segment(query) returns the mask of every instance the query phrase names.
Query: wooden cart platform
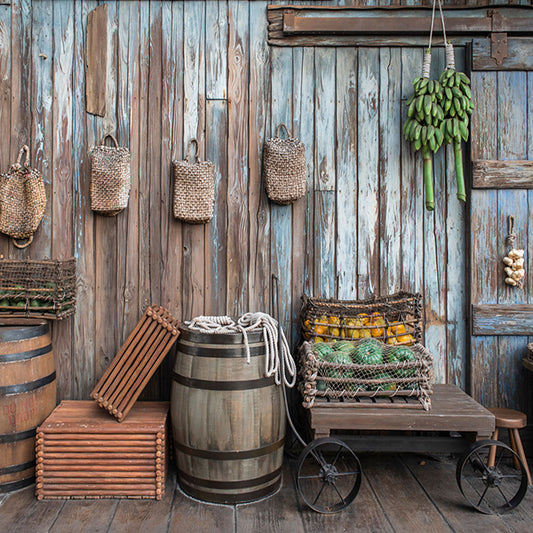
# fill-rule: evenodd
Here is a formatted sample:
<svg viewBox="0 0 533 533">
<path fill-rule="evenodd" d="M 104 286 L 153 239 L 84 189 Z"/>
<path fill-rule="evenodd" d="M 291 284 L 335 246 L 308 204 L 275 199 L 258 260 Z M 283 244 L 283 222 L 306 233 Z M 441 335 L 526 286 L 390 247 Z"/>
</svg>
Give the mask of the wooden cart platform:
<svg viewBox="0 0 533 533">
<path fill-rule="evenodd" d="M 342 434 L 341 438 L 348 443 L 356 451 L 423 452 L 432 453 L 443 452 L 451 453 L 464 451 L 471 442 L 491 438 L 495 425 L 494 416 L 486 409 L 455 385 L 445 384 L 436 384 L 433 390 L 431 410 L 411 409 L 404 402 L 415 402 L 419 400 L 400 398 L 378 400 L 385 403 L 371 403 L 367 398 L 368 406 L 352 401 L 339 402 L 317 401 L 307 410 L 310 427 L 314 438 L 327 437 L 335 430 Z M 345 434 L 348 430 L 359 434 Z"/>
</svg>

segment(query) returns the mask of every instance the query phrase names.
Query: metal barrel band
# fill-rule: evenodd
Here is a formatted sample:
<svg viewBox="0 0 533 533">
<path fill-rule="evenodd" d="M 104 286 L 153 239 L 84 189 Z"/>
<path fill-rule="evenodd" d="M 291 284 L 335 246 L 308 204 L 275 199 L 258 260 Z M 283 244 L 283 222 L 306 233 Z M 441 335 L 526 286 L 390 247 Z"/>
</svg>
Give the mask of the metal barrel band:
<svg viewBox="0 0 533 533">
<path fill-rule="evenodd" d="M 52 351 L 52 346 L 50 343 L 49 345 L 29 351 L 16 353 L 12 353 L 0 355 L 0 363 L 6 362 L 19 361 L 31 359 L 37 357 L 48 354 Z"/>
<path fill-rule="evenodd" d="M 178 469 L 178 474 L 179 478 L 186 482 L 195 484 L 195 485 L 207 488 L 220 489 L 242 489 L 251 488 L 274 480 L 281 475 L 281 467 L 272 472 L 263 476 L 257 478 L 235 481 L 224 481 L 210 480 L 196 477 L 186 473 L 180 469 Z"/>
<path fill-rule="evenodd" d="M 283 447 L 284 443 L 284 438 L 283 438 L 275 442 L 266 446 L 248 450 L 238 451 L 203 450 L 190 447 L 180 443 L 174 443 L 175 448 L 179 451 L 185 454 L 196 457 L 215 460 L 241 460 L 261 457 L 269 454 Z"/>
<path fill-rule="evenodd" d="M 34 460 L 23 463 L 6 467 L 0 468 L 0 475 L 5 475 L 19 472 L 35 467 L 35 460 Z"/>
<path fill-rule="evenodd" d="M 36 427 L 24 431 L 4 434 L 0 434 L 0 444 L 7 443 L 16 442 L 21 440 L 25 440 L 29 438 L 34 438 L 36 433 Z"/>
<path fill-rule="evenodd" d="M 10 328 L 5 331 L 0 331 L 0 342 L 7 342 L 23 340 L 27 340 L 41 336 L 49 332 L 49 326 L 47 322 L 43 324 L 36 325 L 30 326 L 25 326 L 14 328 Z"/>
<path fill-rule="evenodd" d="M 32 391 L 45 386 L 55 381 L 56 377 L 56 373 L 54 370 L 52 373 L 37 380 L 25 383 L 19 384 L 0 387 L 0 396 L 4 395 L 17 394 L 28 392 Z"/>
<path fill-rule="evenodd" d="M 194 345 L 190 346 L 181 340 L 179 344 L 178 352 L 188 355 L 201 357 L 224 358 L 242 358 L 247 356 L 246 351 L 244 347 L 240 348 L 233 348 L 229 345 L 223 348 L 216 347 L 216 348 L 199 347 Z M 250 345 L 250 356 L 253 357 L 261 356 L 265 355 L 265 351 L 264 344 L 257 345 L 259 346 Z"/>
<path fill-rule="evenodd" d="M 35 482 L 35 476 L 33 473 L 32 476 L 18 481 L 0 484 L 0 493 L 5 492 L 11 492 L 25 487 Z"/>
<path fill-rule="evenodd" d="M 275 385 L 273 378 L 261 378 L 253 380 L 233 381 L 213 381 L 189 378 L 181 375 L 173 371 L 173 380 L 180 384 L 191 388 L 207 390 L 234 391 L 243 391 L 267 387 Z"/>
</svg>

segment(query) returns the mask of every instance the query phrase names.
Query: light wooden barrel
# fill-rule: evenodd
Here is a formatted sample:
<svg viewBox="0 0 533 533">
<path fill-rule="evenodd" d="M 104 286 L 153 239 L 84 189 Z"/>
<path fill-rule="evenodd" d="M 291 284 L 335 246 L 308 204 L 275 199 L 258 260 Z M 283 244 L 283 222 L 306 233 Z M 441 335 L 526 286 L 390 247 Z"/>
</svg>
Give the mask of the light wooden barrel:
<svg viewBox="0 0 533 533">
<path fill-rule="evenodd" d="M 21 488 L 34 482 L 35 452 L 35 430 L 53 410 L 56 404 L 56 375 L 49 327 L 47 322 L 34 320 L 20 326 L 0 326 L 0 492 L 7 492 Z"/>
<path fill-rule="evenodd" d="M 180 485 L 186 493 L 201 500 L 220 503 L 242 503 L 256 500 L 274 493 L 280 487 L 285 431 L 285 418 L 283 392 L 280 386 L 275 385 L 273 378 L 265 378 L 266 351 L 261 332 L 249 334 L 248 339 L 251 355 L 251 364 L 246 362 L 243 334 L 207 334 L 194 331 L 181 326 L 173 375 L 171 402 L 171 412 L 176 460 Z"/>
</svg>

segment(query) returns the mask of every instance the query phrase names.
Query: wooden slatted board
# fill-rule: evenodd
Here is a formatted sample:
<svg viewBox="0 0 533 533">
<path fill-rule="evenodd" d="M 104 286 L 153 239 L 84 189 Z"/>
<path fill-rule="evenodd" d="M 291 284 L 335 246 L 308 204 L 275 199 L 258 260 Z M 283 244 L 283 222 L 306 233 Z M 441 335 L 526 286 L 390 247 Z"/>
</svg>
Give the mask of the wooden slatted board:
<svg viewBox="0 0 533 533">
<path fill-rule="evenodd" d="M 63 401 L 37 429 L 36 452 L 36 495 L 38 499 L 131 498 L 151 498 L 160 499 L 164 496 L 168 454 L 167 428 L 168 402 L 138 402 L 131 411 L 126 422 L 120 423 L 110 417 L 92 401 Z"/>
<path fill-rule="evenodd" d="M 158 306 L 149 306 L 145 313 L 91 393 L 91 397 L 103 408 L 113 415 L 120 422 L 125 418 L 148 382 L 176 341 L 179 335 L 178 327 L 179 321 L 173 318 L 167 310 Z"/>
</svg>

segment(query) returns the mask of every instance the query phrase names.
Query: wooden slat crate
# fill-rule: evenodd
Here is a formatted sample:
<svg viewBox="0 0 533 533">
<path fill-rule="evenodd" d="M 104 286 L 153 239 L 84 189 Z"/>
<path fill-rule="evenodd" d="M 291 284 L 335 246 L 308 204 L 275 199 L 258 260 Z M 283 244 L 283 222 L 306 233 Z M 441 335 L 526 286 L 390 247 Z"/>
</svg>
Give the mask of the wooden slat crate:
<svg viewBox="0 0 533 533">
<path fill-rule="evenodd" d="M 178 329 L 179 321 L 173 318 L 167 310 L 159 306 L 154 305 L 149 307 L 112 362 L 89 396 L 121 422 L 125 418 L 144 388 L 178 338 L 179 333 Z"/>
<path fill-rule="evenodd" d="M 110 417 L 92 401 L 63 401 L 37 429 L 36 450 L 36 495 L 38 499 L 131 498 L 147 498 L 160 499 L 164 496 L 168 457 L 167 419 L 169 402 L 138 402 L 131 411 L 127 420 L 120 423 Z"/>
</svg>

